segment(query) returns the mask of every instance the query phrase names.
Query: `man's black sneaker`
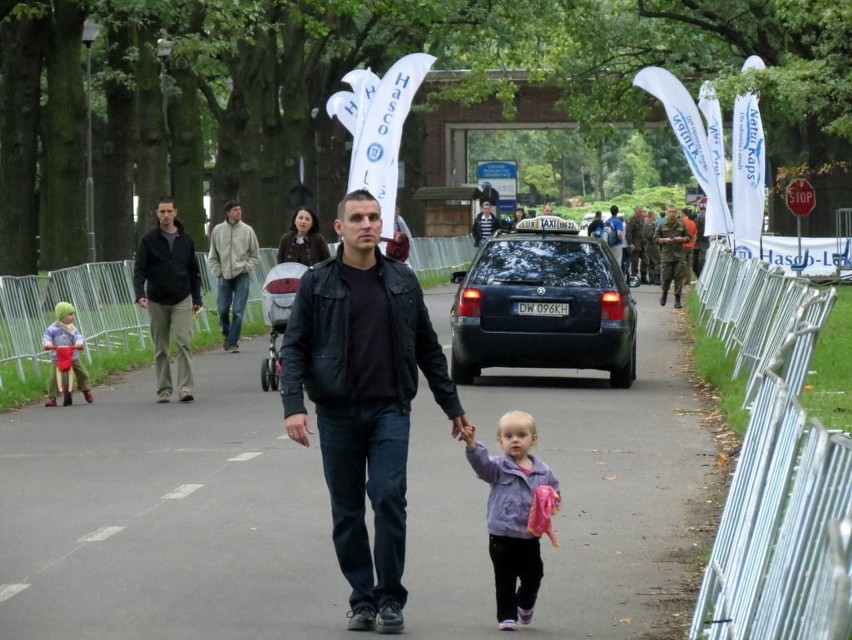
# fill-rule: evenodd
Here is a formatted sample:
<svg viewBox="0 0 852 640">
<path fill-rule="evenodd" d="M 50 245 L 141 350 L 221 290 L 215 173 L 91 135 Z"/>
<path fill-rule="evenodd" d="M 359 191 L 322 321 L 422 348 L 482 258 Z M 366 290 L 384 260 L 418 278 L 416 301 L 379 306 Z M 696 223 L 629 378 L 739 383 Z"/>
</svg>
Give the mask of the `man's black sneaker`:
<svg viewBox="0 0 852 640">
<path fill-rule="evenodd" d="M 403 632 L 404 628 L 404 622 L 401 607 L 397 602 L 390 601 L 380 605 L 378 614 L 376 620 L 376 629 L 379 634 L 398 634 Z"/>
<path fill-rule="evenodd" d="M 347 628 L 350 631 L 373 631 L 376 627 L 376 613 L 371 607 L 363 606 L 347 613 L 349 620 Z"/>
</svg>

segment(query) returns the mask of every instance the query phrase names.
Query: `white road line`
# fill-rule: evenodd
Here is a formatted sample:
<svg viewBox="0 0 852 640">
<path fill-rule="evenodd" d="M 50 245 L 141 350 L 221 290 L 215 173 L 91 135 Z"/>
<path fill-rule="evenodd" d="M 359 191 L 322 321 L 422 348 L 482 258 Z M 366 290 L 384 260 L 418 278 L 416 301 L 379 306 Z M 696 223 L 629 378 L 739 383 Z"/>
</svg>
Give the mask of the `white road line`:
<svg viewBox="0 0 852 640">
<path fill-rule="evenodd" d="M 259 456 L 262 455 L 262 452 L 247 452 L 239 455 L 235 457 L 228 459 L 227 462 L 238 462 L 247 461 Z"/>
<path fill-rule="evenodd" d="M 278 436 L 277 439 L 288 440 L 290 439 L 288 435 L 285 434 L 285 435 Z"/>
<path fill-rule="evenodd" d="M 182 499 L 204 486 L 201 484 L 185 484 L 177 488 L 171 492 L 161 497 L 161 499 Z"/>
<path fill-rule="evenodd" d="M 103 541 L 125 529 L 125 526 L 114 526 L 110 527 L 103 527 L 79 539 L 78 542 L 98 542 Z"/>
<path fill-rule="evenodd" d="M 0 586 L 0 603 L 23 591 L 31 586 L 30 584 L 5 584 Z"/>
</svg>

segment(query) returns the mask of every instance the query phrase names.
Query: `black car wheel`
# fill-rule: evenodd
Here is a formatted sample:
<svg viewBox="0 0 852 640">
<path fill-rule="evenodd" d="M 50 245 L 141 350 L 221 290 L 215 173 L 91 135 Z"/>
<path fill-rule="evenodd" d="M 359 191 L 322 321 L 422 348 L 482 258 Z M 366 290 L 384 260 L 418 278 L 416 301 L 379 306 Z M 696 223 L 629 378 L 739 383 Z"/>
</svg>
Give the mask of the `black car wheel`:
<svg viewBox="0 0 852 640">
<path fill-rule="evenodd" d="M 614 388 L 620 388 L 627 389 L 631 387 L 636 376 L 636 347 L 635 340 L 629 357 L 622 367 L 611 370 L 610 381 L 610 386 Z"/>
<path fill-rule="evenodd" d="M 459 385 L 469 385 L 473 384 L 474 373 L 474 369 L 465 366 L 459 363 L 454 353 L 451 353 L 450 374 L 452 381 Z"/>
<path fill-rule="evenodd" d="M 261 374 L 261 382 L 262 390 L 265 392 L 269 390 L 270 383 L 269 370 L 269 362 L 267 358 L 262 361 Z"/>
</svg>

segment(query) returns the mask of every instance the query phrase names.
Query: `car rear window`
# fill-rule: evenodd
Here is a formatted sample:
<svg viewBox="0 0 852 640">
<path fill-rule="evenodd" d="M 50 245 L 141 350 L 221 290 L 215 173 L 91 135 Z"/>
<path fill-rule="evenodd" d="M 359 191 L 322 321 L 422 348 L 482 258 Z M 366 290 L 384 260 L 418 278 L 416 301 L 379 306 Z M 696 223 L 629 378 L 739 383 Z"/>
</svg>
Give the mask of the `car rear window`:
<svg viewBox="0 0 852 640">
<path fill-rule="evenodd" d="M 599 244 L 587 242 L 568 242 L 536 239 L 522 240 L 491 241 L 483 248 L 483 252 L 470 274 L 469 285 L 509 284 L 513 283 L 561 287 L 611 288 L 615 286 L 610 265 Z"/>
</svg>

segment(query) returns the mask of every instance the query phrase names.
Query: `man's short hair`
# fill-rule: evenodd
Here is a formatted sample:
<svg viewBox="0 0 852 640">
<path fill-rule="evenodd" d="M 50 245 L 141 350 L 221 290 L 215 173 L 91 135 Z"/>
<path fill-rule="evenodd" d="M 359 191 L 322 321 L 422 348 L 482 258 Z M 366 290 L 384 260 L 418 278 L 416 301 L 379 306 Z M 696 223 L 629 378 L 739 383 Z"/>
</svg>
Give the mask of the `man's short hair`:
<svg viewBox="0 0 852 640">
<path fill-rule="evenodd" d="M 226 214 L 235 207 L 241 207 L 241 203 L 237 200 L 230 200 L 225 203 L 224 207 L 224 211 Z"/>
<path fill-rule="evenodd" d="M 373 201 L 378 203 L 378 201 L 367 189 L 358 189 L 347 194 L 339 203 L 337 211 L 337 215 L 338 219 L 343 220 L 344 218 L 346 203 L 350 201 Z"/>
<path fill-rule="evenodd" d="M 616 205 L 612 205 L 610 208 L 610 212 L 612 216 L 616 216 L 618 214 L 619 210 L 618 206 Z"/>
</svg>

